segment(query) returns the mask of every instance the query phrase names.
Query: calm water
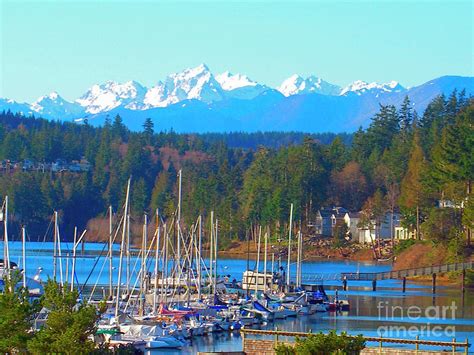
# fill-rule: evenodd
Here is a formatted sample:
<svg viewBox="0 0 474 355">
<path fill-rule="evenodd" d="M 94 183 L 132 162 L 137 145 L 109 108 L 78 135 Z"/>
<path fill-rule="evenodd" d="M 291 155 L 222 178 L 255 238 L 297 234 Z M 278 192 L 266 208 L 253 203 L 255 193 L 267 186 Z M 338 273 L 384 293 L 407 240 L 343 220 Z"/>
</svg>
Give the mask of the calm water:
<svg viewBox="0 0 474 355">
<path fill-rule="evenodd" d="M 470 342 L 474 343 L 474 296 L 471 289 L 462 297 L 459 288 L 438 286 L 436 297 L 432 295 L 430 285 L 407 283 L 407 291 L 404 295 L 401 291 L 401 282 L 397 280 L 378 281 L 376 293 L 372 291 L 370 282 L 349 282 L 349 290 L 343 293 L 340 281 L 334 277 L 342 272 L 376 272 L 390 270 L 391 266 L 386 264 L 361 263 L 345 261 L 333 261 L 326 260 L 315 262 L 304 262 L 303 267 L 303 274 L 317 274 L 321 277 L 329 296 L 333 298 L 335 289 L 339 289 L 339 297 L 347 297 L 351 304 L 351 311 L 342 314 L 324 313 L 277 321 L 268 325 L 267 329 L 275 328 L 296 331 L 326 332 L 332 329 L 369 336 L 380 336 L 403 338 L 410 338 L 418 334 L 422 339 L 451 341 L 454 336 L 459 342 L 468 338 Z M 199 351 L 235 351 L 241 349 L 241 339 L 238 333 L 226 334 L 222 333 L 193 339 L 189 347 L 183 349 L 182 353 L 195 353 Z M 40 277 L 44 280 L 52 276 L 53 263 L 52 258 L 52 243 L 27 242 L 27 276 L 34 276 L 39 267 L 43 268 Z M 83 257 L 79 255 L 76 262 L 76 282 L 83 283 L 89 277 L 89 284 L 97 283 L 104 285 L 108 283 L 108 264 L 103 257 Z M 240 280 L 243 272 L 247 267 L 247 260 L 223 259 L 218 262 L 218 272 Z M 14 242 L 10 244 L 11 260 L 21 265 L 21 243 Z M 87 243 L 84 249 L 101 251 L 105 245 L 94 243 Z M 69 252 L 72 243 L 62 243 L 62 254 Z M 135 270 L 139 268 L 136 258 L 132 258 L 131 265 L 136 265 Z M 114 259 L 115 272 L 118 267 L 118 258 Z M 65 273 L 67 261 L 63 259 L 63 269 Z M 150 258 L 150 271 L 154 261 Z M 250 268 L 254 267 L 254 261 L 250 261 Z M 169 350 L 170 354 L 180 352 Z M 0 250 L 4 246 L 0 242 Z M 294 274 L 294 264 L 292 268 Z"/>
</svg>

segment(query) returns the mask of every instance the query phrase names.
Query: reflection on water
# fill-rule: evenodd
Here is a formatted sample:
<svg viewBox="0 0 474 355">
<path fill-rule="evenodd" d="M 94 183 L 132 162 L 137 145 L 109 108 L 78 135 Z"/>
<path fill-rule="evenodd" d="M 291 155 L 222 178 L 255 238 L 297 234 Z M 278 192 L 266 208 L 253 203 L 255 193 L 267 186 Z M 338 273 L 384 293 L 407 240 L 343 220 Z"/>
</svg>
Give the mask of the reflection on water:
<svg viewBox="0 0 474 355">
<path fill-rule="evenodd" d="M 451 341 L 454 336 L 460 343 L 468 338 L 470 343 L 474 342 L 474 298 L 471 292 L 466 294 L 463 300 L 458 289 L 443 287 L 437 296 L 433 298 L 431 292 L 416 292 L 415 296 L 408 291 L 405 296 L 401 294 L 401 289 L 387 289 L 375 292 L 357 291 L 347 291 L 347 297 L 351 303 L 351 310 L 342 314 L 330 313 L 318 313 L 313 315 L 274 321 L 261 329 L 271 329 L 288 330 L 302 332 L 327 332 L 334 329 L 339 332 L 344 331 L 354 335 L 360 334 L 376 337 L 380 336 L 378 330 L 383 331 L 387 325 L 397 327 L 392 333 L 384 336 L 395 338 L 413 338 L 418 334 L 421 339 L 430 340 Z M 190 346 L 182 349 L 182 353 L 195 353 L 199 351 L 236 351 L 241 350 L 241 339 L 238 333 L 229 334 L 222 333 L 215 335 L 211 335 L 194 339 Z M 428 312 L 428 317 L 422 317 L 411 320 L 408 313 L 409 308 L 413 312 L 418 306 L 423 313 L 434 305 L 442 311 L 442 306 L 451 307 L 453 301 L 456 306 L 453 318 L 450 307 L 446 319 L 436 320 L 430 319 L 434 313 Z M 380 303 L 388 306 L 388 318 L 385 308 L 379 310 L 376 306 Z M 395 345 L 391 344 L 390 347 L 407 348 L 413 348 L 413 346 Z M 418 333 L 408 334 L 410 327 L 415 327 Z M 167 350 L 166 353 L 179 354 L 178 350 Z M 441 350 L 441 348 L 431 348 L 426 346 L 422 349 Z M 344 297 L 346 293 L 339 291 L 339 296 Z M 151 354 L 164 353 L 161 349 Z M 395 307 L 392 317 L 391 306 Z M 331 296 L 335 291 L 327 291 Z M 369 346 L 378 346 L 378 344 L 369 344 Z"/>
<path fill-rule="evenodd" d="M 377 282 L 377 291 L 373 293 L 371 282 L 361 282 L 349 281 L 348 292 L 341 292 L 341 282 L 333 279 L 323 281 L 329 297 L 334 297 L 335 289 L 339 289 L 339 296 L 348 298 L 351 304 L 351 311 L 342 314 L 324 313 L 277 321 L 266 326 L 266 328 L 306 332 L 325 332 L 334 329 L 352 334 L 362 334 L 366 336 L 379 336 L 380 331 L 388 331 L 387 337 L 412 338 L 419 334 L 421 339 L 451 341 L 453 337 L 462 342 L 467 338 L 474 344 L 474 296 L 472 291 L 466 291 L 463 298 L 459 288 L 438 286 L 436 297 L 432 295 L 430 285 L 422 285 L 408 282 L 406 295 L 401 292 L 401 280 L 386 280 Z M 322 274 L 327 276 L 340 274 L 342 272 L 377 272 L 390 270 L 390 265 L 384 264 L 361 263 L 346 261 L 331 261 L 326 260 L 317 262 L 304 262 L 303 273 Z M 193 339 L 190 345 L 180 353 L 195 353 L 199 351 L 241 351 L 241 339 L 238 333 L 222 333 Z M 52 243 L 32 243 L 27 243 L 27 275 L 33 277 L 39 266 L 43 268 L 42 276 L 43 280 L 52 275 Z M 79 257 L 76 264 L 77 280 L 82 284 L 89 276 L 89 283 L 108 284 L 108 266 L 105 258 L 92 257 L 86 258 Z M 218 272 L 240 280 L 243 272 L 247 267 L 247 261 L 238 259 L 223 259 L 218 262 Z M 21 265 L 21 243 L 13 242 L 10 249 L 11 260 Z M 104 244 L 85 244 L 85 249 L 102 251 Z M 446 310 L 446 316 L 441 319 L 432 319 L 436 311 L 442 312 L 444 306 Z M 166 353 L 174 354 L 181 352 L 174 350 L 160 350 L 153 354 Z M 63 255 L 70 251 L 71 244 L 63 243 Z M 408 331 L 410 327 L 414 327 L 415 333 L 407 334 L 404 330 Z M 114 258 L 114 265 L 118 267 L 118 258 Z M 136 258 L 132 258 L 132 266 L 136 264 Z M 153 259 L 149 258 L 149 263 L 153 266 Z M 250 261 L 250 267 L 254 268 L 254 262 Z M 66 270 L 66 260 L 62 266 Z M 454 311 L 450 308 L 454 303 L 455 307 Z M 0 250 L 4 246 L 0 242 Z M 448 331 L 455 331 L 453 335 Z"/>
</svg>

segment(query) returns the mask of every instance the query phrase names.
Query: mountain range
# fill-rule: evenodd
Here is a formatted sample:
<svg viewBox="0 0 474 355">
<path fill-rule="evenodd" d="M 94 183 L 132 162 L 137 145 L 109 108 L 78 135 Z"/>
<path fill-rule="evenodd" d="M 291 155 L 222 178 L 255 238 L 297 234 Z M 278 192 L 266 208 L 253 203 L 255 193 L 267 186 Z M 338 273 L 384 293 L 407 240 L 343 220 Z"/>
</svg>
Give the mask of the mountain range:
<svg viewBox="0 0 474 355">
<path fill-rule="evenodd" d="M 442 94 L 449 95 L 454 89 L 465 90 L 467 95 L 474 95 L 474 77 L 444 76 L 411 88 L 406 88 L 396 81 L 385 83 L 370 83 L 359 80 L 344 87 L 332 84 L 315 76 L 303 77 L 295 74 L 283 81 L 276 89 L 254 81 L 245 75 L 226 72 L 214 75 L 204 63 L 198 66 L 169 76 L 149 89 L 135 81 L 120 83 L 111 81 L 93 86 L 73 102 L 65 100 L 56 91 L 41 97 L 31 104 L 17 102 L 11 99 L 0 98 L 0 111 L 4 110 L 43 117 L 49 119 L 82 122 L 86 120 L 93 125 L 103 124 L 105 119 L 120 114 L 125 124 L 132 130 L 140 130 L 145 119 L 151 117 L 157 130 L 174 130 L 179 132 L 270 131 L 338 132 L 351 132 L 370 123 L 370 119 L 378 110 L 380 104 L 393 104 L 398 106 L 407 95 L 416 110 L 421 114 L 433 97 Z"/>
</svg>

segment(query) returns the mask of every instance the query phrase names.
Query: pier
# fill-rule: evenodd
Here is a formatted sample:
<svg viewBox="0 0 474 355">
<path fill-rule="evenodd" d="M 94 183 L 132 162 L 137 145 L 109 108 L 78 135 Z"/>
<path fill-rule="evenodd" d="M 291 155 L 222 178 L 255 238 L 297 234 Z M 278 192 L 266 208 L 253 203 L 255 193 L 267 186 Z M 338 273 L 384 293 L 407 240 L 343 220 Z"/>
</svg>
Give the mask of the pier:
<svg viewBox="0 0 474 355">
<path fill-rule="evenodd" d="M 474 260 L 469 262 L 438 265 L 428 266 L 430 267 L 413 268 L 393 271 L 370 273 L 363 273 L 359 272 L 355 273 L 341 273 L 341 279 L 345 279 L 353 281 L 368 281 L 377 280 L 400 279 L 405 277 L 424 276 L 455 271 L 466 271 L 464 270 L 474 269 Z"/>
<path fill-rule="evenodd" d="M 465 278 L 466 270 L 470 270 L 474 269 L 474 261 L 469 262 L 437 265 L 426 267 L 405 269 L 393 271 L 370 273 L 342 273 L 339 278 L 344 281 L 345 287 L 347 286 L 347 281 L 371 281 L 373 291 L 376 291 L 378 280 L 401 279 L 403 283 L 402 289 L 404 293 L 406 290 L 406 277 L 425 276 L 432 276 L 432 294 L 436 293 L 436 282 L 437 274 L 456 271 L 460 271 L 462 276 L 461 291 L 465 293 Z"/>
</svg>

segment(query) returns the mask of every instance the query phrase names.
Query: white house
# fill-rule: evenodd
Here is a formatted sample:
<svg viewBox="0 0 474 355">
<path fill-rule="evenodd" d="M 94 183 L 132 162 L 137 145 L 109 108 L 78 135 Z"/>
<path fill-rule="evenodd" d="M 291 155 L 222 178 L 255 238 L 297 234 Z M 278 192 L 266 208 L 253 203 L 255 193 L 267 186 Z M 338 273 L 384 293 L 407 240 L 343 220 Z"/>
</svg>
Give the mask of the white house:
<svg viewBox="0 0 474 355">
<path fill-rule="evenodd" d="M 396 228 L 400 226 L 400 213 L 393 213 L 393 220 L 391 224 L 391 220 L 392 214 L 388 212 L 382 220 L 377 232 L 376 231 L 376 221 L 372 219 L 370 228 L 366 227 L 357 227 L 358 231 L 358 238 L 354 238 L 354 240 L 358 240 L 360 244 L 361 243 L 371 243 L 376 240 L 377 233 L 380 239 L 387 240 L 391 239 L 392 235 L 395 237 L 396 235 Z M 350 229 L 350 225 L 348 224 L 348 225 Z"/>
<path fill-rule="evenodd" d="M 360 213 L 358 212 L 346 212 L 344 216 L 344 220 L 354 241 L 359 241 L 359 230 L 358 225 L 360 218 Z"/>
</svg>

